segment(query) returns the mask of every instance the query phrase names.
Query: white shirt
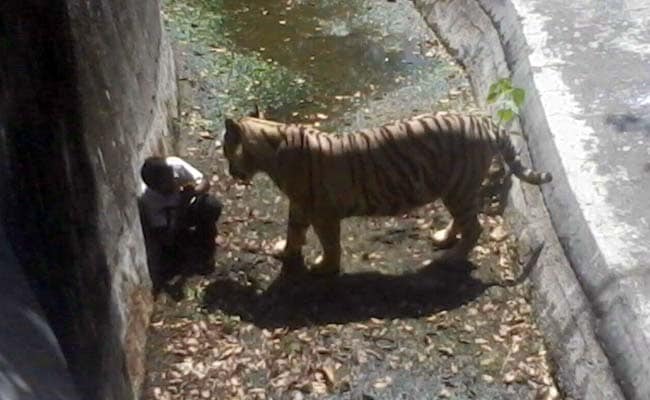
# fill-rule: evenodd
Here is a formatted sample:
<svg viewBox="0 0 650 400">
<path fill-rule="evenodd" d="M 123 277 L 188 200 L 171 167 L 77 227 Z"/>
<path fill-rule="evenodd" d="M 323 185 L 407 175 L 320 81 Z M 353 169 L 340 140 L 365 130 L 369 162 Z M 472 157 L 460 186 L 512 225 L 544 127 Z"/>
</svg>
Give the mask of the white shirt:
<svg viewBox="0 0 650 400">
<path fill-rule="evenodd" d="M 162 194 L 151 189 L 142 181 L 140 200 L 147 223 L 152 228 L 157 228 L 166 227 L 168 223 L 167 218 L 167 209 L 178 207 L 181 199 L 180 193 Z M 203 178 L 203 174 L 189 163 L 178 157 L 167 157 L 165 160 L 166 164 L 172 168 L 175 182 L 177 187 L 192 182 L 198 185 Z"/>
</svg>

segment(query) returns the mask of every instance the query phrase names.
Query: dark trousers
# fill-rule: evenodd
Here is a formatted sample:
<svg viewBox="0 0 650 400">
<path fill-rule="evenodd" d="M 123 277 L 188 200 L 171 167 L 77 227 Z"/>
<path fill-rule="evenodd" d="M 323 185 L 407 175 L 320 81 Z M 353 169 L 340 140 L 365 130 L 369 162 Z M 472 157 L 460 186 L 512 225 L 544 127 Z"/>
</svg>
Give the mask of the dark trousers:
<svg viewBox="0 0 650 400">
<path fill-rule="evenodd" d="M 193 193 L 193 194 L 185 196 L 180 206 L 169 211 L 169 223 L 167 227 L 145 229 L 145 236 L 150 274 L 156 292 L 166 280 L 170 279 L 175 275 L 206 271 L 214 267 L 213 258 L 215 247 L 215 237 L 218 233 L 216 224 L 221 215 L 223 205 L 219 200 L 207 193 Z"/>
<path fill-rule="evenodd" d="M 185 201 L 185 210 L 181 210 L 178 229 L 180 236 L 189 232 L 193 232 L 196 239 L 214 240 L 214 236 L 217 234 L 216 223 L 221 215 L 223 206 L 218 199 L 205 193 L 195 193 Z"/>
</svg>

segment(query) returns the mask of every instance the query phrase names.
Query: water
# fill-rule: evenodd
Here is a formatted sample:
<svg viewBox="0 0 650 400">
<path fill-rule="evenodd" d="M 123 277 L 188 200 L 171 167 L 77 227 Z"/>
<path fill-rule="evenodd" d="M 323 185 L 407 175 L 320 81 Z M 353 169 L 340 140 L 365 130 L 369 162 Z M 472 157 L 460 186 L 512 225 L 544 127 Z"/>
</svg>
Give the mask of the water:
<svg viewBox="0 0 650 400">
<path fill-rule="evenodd" d="M 223 7 L 223 25 L 228 38 L 243 52 L 249 52 L 270 63 L 277 64 L 292 72 L 294 84 L 310 85 L 309 95 L 298 99 L 288 99 L 280 104 L 265 104 L 273 118 L 284 121 L 318 122 L 328 128 L 336 129 L 342 126 L 356 128 L 434 109 L 440 97 L 444 97 L 453 86 L 469 87 L 456 66 L 443 57 L 435 39 L 415 10 L 398 3 L 356 0 L 348 1 L 266 1 L 262 0 L 226 1 L 212 0 Z"/>
</svg>

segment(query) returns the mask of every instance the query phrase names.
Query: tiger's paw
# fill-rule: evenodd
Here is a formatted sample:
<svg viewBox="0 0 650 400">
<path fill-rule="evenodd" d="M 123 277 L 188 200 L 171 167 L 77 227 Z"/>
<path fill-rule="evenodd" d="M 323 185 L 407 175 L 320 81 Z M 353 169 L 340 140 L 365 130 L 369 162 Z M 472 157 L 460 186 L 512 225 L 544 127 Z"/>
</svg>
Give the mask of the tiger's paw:
<svg viewBox="0 0 650 400">
<path fill-rule="evenodd" d="M 303 276 L 309 272 L 304 262 L 303 256 L 299 254 L 297 255 L 286 256 L 281 259 L 282 263 L 282 267 L 280 273 L 281 276 L 287 277 L 291 276 L 294 277 L 299 276 Z"/>
<path fill-rule="evenodd" d="M 306 272 L 306 267 L 303 256 L 301 252 L 287 252 L 286 249 L 279 252 L 275 252 L 272 257 L 274 257 L 282 262 L 282 271 Z"/>
<path fill-rule="evenodd" d="M 463 263 L 467 261 L 467 256 L 458 252 L 453 248 L 449 249 L 445 249 L 437 251 L 433 254 L 431 265 L 446 265 L 459 264 Z"/>
<path fill-rule="evenodd" d="M 314 275 L 321 276 L 337 276 L 340 272 L 340 265 L 330 262 L 328 263 L 323 260 L 321 255 L 316 261 L 312 268 L 310 269 L 310 273 Z"/>
<path fill-rule="evenodd" d="M 434 232 L 431 236 L 431 239 L 435 247 L 441 249 L 447 249 L 453 246 L 459 239 L 457 235 L 452 235 L 448 229 L 443 229 Z"/>
<path fill-rule="evenodd" d="M 286 241 L 280 239 L 273 247 L 270 254 L 273 257 L 285 263 L 295 263 L 304 264 L 302 253 L 300 250 L 291 249 L 286 246 Z"/>
<path fill-rule="evenodd" d="M 283 253 L 276 256 L 283 264 L 285 266 L 293 268 L 298 267 L 304 267 L 305 265 L 303 256 L 299 253 Z"/>
</svg>

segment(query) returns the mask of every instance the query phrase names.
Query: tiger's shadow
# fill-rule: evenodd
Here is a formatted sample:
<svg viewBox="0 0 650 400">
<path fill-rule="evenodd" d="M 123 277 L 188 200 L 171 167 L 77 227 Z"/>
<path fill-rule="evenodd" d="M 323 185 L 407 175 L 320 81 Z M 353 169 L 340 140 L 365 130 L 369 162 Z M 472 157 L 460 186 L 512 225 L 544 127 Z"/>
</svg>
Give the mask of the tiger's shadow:
<svg viewBox="0 0 650 400">
<path fill-rule="evenodd" d="M 362 321 L 372 318 L 414 318 L 429 315 L 439 311 L 457 308 L 480 296 L 490 285 L 472 276 L 473 264 L 467 262 L 454 265 L 432 264 L 417 271 L 397 276 L 371 272 L 348 274 L 326 278 L 303 273 L 294 275 L 282 274 L 264 291 L 226 279 L 218 279 L 205 288 L 204 305 L 207 310 L 213 312 L 219 310 L 229 315 L 237 315 L 243 320 L 251 322 L 260 327 L 269 328 L 289 327 L 294 328 L 306 326 Z"/>
</svg>

